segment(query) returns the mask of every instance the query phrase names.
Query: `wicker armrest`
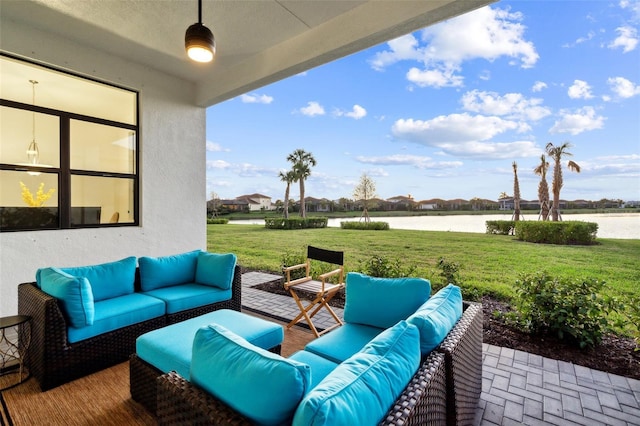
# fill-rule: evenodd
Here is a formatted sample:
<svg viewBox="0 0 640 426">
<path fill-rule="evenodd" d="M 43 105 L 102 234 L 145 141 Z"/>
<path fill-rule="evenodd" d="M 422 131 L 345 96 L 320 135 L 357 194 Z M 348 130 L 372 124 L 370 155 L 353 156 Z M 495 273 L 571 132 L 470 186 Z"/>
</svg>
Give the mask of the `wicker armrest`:
<svg viewBox="0 0 640 426">
<path fill-rule="evenodd" d="M 219 400 L 185 380 L 177 373 L 172 371 L 157 378 L 157 416 L 159 425 L 193 424 L 251 425 L 250 420 L 235 411 Z M 257 393 L 261 389 L 256 389 Z"/>
<path fill-rule="evenodd" d="M 396 425 L 400 426 L 417 425 L 443 425 L 446 421 L 446 399 L 447 395 L 446 388 L 445 366 L 444 353 L 432 352 L 425 359 L 403 392 L 398 398 L 385 417 L 379 425 Z"/>
<path fill-rule="evenodd" d="M 448 396 L 447 400 L 448 424 L 469 424 L 473 423 L 479 400 L 482 387 L 482 341 L 483 319 L 482 305 L 477 303 L 464 302 L 464 311 L 462 316 L 444 340 L 435 350 L 444 354 L 446 367 Z"/>
<path fill-rule="evenodd" d="M 64 316 L 56 299 L 40 290 L 34 283 L 26 283 L 18 285 L 18 314 L 31 316 L 31 344 L 25 362 L 29 367 L 31 374 L 43 384 L 45 373 L 45 363 L 50 362 L 46 357 L 64 350 L 68 346 L 67 335 L 67 324 Z"/>
</svg>

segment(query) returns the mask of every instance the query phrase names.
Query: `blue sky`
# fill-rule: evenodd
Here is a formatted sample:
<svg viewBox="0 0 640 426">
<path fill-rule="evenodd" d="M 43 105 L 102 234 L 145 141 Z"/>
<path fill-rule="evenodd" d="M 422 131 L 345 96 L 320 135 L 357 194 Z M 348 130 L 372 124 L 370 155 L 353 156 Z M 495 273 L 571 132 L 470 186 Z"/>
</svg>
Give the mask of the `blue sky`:
<svg viewBox="0 0 640 426">
<path fill-rule="evenodd" d="M 640 200 L 640 1 L 610 1 L 504 1 L 390 41 L 208 108 L 207 113 L 207 200 L 214 191 L 222 199 L 255 193 L 271 196 L 273 201 L 284 198 L 285 185 L 278 177 L 278 171 L 291 169 L 285 157 L 299 147 L 311 153 L 318 162 L 305 186 L 307 196 L 332 199 L 351 198 L 363 172 L 375 181 L 378 198 L 410 194 L 415 200 L 481 197 L 496 200 L 501 192 L 513 194 L 512 162 L 516 160 L 522 199 L 536 199 L 539 179 L 533 172 L 547 143 L 571 142 L 571 158 L 582 167 L 580 175 L 564 169 L 563 199 L 603 199 Z M 298 184 L 292 185 L 291 198 L 299 198 Z"/>
</svg>

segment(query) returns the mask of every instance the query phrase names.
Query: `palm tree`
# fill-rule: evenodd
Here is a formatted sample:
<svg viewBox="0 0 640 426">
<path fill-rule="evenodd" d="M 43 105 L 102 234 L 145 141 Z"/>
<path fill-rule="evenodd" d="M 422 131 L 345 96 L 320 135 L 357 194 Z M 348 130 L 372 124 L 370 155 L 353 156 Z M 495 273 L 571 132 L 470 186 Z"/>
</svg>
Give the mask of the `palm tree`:
<svg viewBox="0 0 640 426">
<path fill-rule="evenodd" d="M 538 187 L 538 197 L 540 204 L 541 209 L 540 212 L 540 216 L 544 222 L 545 221 L 548 220 L 549 212 L 549 190 L 546 178 L 546 174 L 549 167 L 549 163 L 547 162 L 544 153 L 541 156 L 541 162 L 534 170 L 534 174 L 541 176 L 541 180 Z"/>
<path fill-rule="evenodd" d="M 299 181 L 300 189 L 300 214 L 302 218 L 306 217 L 304 181 L 311 175 L 311 167 L 316 166 L 316 161 L 312 154 L 307 152 L 302 149 L 297 149 L 292 153 L 286 159 L 293 164 L 293 171 L 295 175 L 295 180 Z"/>
<path fill-rule="evenodd" d="M 292 183 L 296 181 L 295 172 L 292 170 L 285 172 L 280 170 L 278 177 L 282 180 L 280 181 L 286 182 L 286 187 L 284 199 L 284 207 L 283 205 L 284 216 L 287 220 L 289 217 L 289 210 L 288 212 L 289 204 L 289 198 L 291 182 Z"/>
<path fill-rule="evenodd" d="M 514 173 L 514 211 L 514 215 L 513 221 L 519 221 L 521 213 L 520 212 L 520 191 L 518 178 L 517 173 L 517 163 L 514 161 L 512 165 Z"/>
<path fill-rule="evenodd" d="M 554 160 L 554 171 L 552 185 L 553 196 L 552 215 L 552 221 L 559 221 L 559 212 L 560 192 L 563 185 L 563 178 L 561 162 L 563 156 L 570 156 L 574 155 L 567 150 L 572 146 L 569 142 L 565 142 L 561 145 L 555 146 L 551 143 L 547 144 L 545 149 L 547 154 Z M 580 171 L 580 166 L 576 163 L 570 160 L 569 159 L 567 166 L 569 170 L 579 173 Z"/>
</svg>

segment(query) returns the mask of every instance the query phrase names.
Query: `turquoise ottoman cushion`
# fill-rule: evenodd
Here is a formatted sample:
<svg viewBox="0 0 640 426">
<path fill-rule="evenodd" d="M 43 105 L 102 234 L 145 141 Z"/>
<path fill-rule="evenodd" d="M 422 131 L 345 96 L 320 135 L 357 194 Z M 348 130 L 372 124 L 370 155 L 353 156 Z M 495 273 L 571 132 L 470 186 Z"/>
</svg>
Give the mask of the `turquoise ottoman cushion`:
<svg viewBox="0 0 640 426">
<path fill-rule="evenodd" d="M 264 349 L 270 349 L 281 344 L 284 337 L 284 331 L 281 325 L 232 310 L 222 309 L 143 334 L 136 341 L 136 352 L 139 357 L 164 373 L 175 370 L 185 379 L 190 380 L 190 369 L 194 336 L 198 329 L 209 324 L 218 324 L 230 330 L 255 345 Z"/>
<path fill-rule="evenodd" d="M 340 363 L 353 355 L 359 351 L 374 338 L 380 334 L 383 330 L 379 328 L 358 324 L 345 323 L 344 325 L 310 342 L 305 346 L 305 350 L 325 358 L 336 363 Z"/>
<path fill-rule="evenodd" d="M 419 334 L 417 328 L 404 320 L 394 326 L 384 331 L 356 354 L 339 365 L 307 394 L 296 410 L 293 426 L 324 425 L 377 425 L 381 420 L 416 372 L 420 362 Z"/>
<path fill-rule="evenodd" d="M 407 318 L 430 297 L 431 289 L 430 282 L 422 278 L 378 278 L 352 272 L 347 274 L 344 314 L 344 320 L 348 323 L 356 323 L 386 329 Z"/>
<path fill-rule="evenodd" d="M 409 317 L 408 322 L 417 326 L 420 333 L 420 345 L 422 353 L 426 355 L 438 346 L 444 339 L 462 315 L 463 307 L 461 292 L 460 288 L 452 284 L 450 284 L 439 291 L 420 307 L 414 314 Z"/>
<path fill-rule="evenodd" d="M 199 386 L 242 414 L 261 425 L 280 425 L 290 422 L 294 412 L 310 386 L 310 366 L 296 361 L 287 359 L 250 344 L 244 339 L 221 326 L 214 324 L 202 328 L 197 331 L 193 344 L 193 355 L 191 367 L 191 379 L 194 384 Z"/>
</svg>

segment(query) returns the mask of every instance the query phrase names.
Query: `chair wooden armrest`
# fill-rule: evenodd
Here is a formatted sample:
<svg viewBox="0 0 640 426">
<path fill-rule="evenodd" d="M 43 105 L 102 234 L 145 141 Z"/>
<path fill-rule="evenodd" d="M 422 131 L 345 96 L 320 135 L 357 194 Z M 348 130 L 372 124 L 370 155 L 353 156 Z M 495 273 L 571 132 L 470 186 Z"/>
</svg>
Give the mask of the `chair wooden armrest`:
<svg viewBox="0 0 640 426">
<path fill-rule="evenodd" d="M 338 268 L 338 269 L 318 275 L 318 278 L 322 280 L 324 282 L 327 278 L 338 275 L 343 272 L 343 269 L 342 268 Z"/>
<path fill-rule="evenodd" d="M 283 271 L 286 272 L 303 268 L 306 268 L 307 264 L 305 263 L 301 263 L 303 264 L 299 264 L 286 267 L 283 267 Z"/>
</svg>

